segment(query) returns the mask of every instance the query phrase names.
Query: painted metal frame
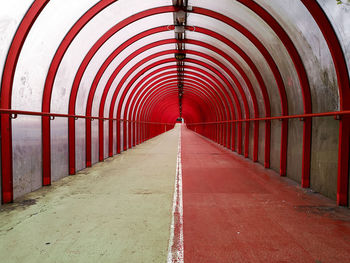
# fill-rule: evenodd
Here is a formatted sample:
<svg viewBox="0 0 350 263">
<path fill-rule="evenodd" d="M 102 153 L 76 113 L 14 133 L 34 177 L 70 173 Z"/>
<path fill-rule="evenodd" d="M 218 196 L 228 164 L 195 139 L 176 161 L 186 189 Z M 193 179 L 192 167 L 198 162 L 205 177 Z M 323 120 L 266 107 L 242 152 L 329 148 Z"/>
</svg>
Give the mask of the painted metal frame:
<svg viewBox="0 0 350 263">
<path fill-rule="evenodd" d="M 195 64 L 208 68 L 225 83 L 224 94 L 226 103 L 218 123 L 207 122 L 207 126 L 215 124 L 219 132 L 216 137 L 218 142 L 228 146 L 227 134 L 232 135 L 232 131 L 228 133 L 227 126 L 217 126 L 223 123 L 245 123 L 245 144 L 244 154 L 248 158 L 249 134 L 249 123 L 254 122 L 254 147 L 253 160 L 257 161 L 258 147 L 258 121 L 265 121 L 265 167 L 269 167 L 270 153 L 270 121 L 277 119 L 282 120 L 282 130 L 280 166 L 280 175 L 286 175 L 286 165 L 288 118 L 300 118 L 304 121 L 303 130 L 302 187 L 310 187 L 311 126 L 311 118 L 322 116 L 340 116 L 337 203 L 341 205 L 347 205 L 348 199 L 350 124 L 350 118 L 348 112 L 350 105 L 349 76 L 346 61 L 340 43 L 332 26 L 324 12 L 317 1 L 301 0 L 319 27 L 328 45 L 334 64 L 337 75 L 340 98 L 340 112 L 312 114 L 310 89 L 305 69 L 300 56 L 292 41 L 279 23 L 267 11 L 254 1 L 248 0 L 237 0 L 243 5 L 247 7 L 263 20 L 276 34 L 287 50 L 297 72 L 303 97 L 304 114 L 289 116 L 285 88 L 277 66 L 268 51 L 254 35 L 242 25 L 230 18 L 216 12 L 199 7 L 193 7 L 189 12 L 214 18 L 236 29 L 249 39 L 265 58 L 274 76 L 280 92 L 282 111 L 281 117 L 270 117 L 270 105 L 266 87 L 258 70 L 250 58 L 237 46 L 226 38 L 216 33 L 200 27 L 196 28 L 196 32 L 210 35 L 227 44 L 243 58 L 252 70 L 259 84 L 264 100 L 265 118 L 259 118 L 258 105 L 252 84 L 242 68 L 232 59 L 216 48 L 206 43 L 193 39 L 187 39 L 186 43 L 205 47 L 225 58 L 232 65 L 236 68 L 248 87 L 249 94 L 245 93 L 235 75 L 219 61 L 203 53 L 193 50 L 185 50 L 189 54 L 195 55 L 213 62 L 217 67 L 210 67 L 208 63 L 193 59 L 186 59 L 186 63 Z M 51 63 L 46 80 L 43 97 L 42 112 L 33 114 L 42 116 L 42 131 L 43 185 L 51 185 L 50 134 L 50 123 L 52 116 L 69 118 L 69 149 L 70 173 L 75 174 L 75 117 L 85 118 L 87 127 L 91 121 L 91 108 L 95 90 L 91 90 L 85 116 L 75 114 L 75 101 L 80 82 L 88 64 L 101 46 L 114 34 L 127 25 L 148 16 L 177 11 L 173 6 L 165 6 L 147 10 L 134 15 L 118 23 L 99 39 L 87 55 L 80 66 L 73 85 L 69 106 L 69 113 L 65 116 L 50 113 L 51 96 L 53 85 L 57 71 L 66 52 L 72 42 L 86 24 L 103 10 L 116 1 L 106 0 L 96 4 L 80 18 L 67 34 L 61 43 Z M 1 111 L 2 202 L 7 203 L 13 201 L 12 170 L 12 147 L 11 114 L 30 114 L 30 112 L 18 111 L 11 111 L 11 93 L 15 71 L 20 53 L 27 36 L 32 26 L 49 1 L 41 0 L 36 0 L 29 9 L 19 26 L 10 47 L 5 63 L 1 86 L 1 99 L 0 103 Z M 121 99 L 118 104 L 116 100 L 120 87 L 115 89 L 111 105 L 109 118 L 103 118 L 104 104 L 100 109 L 99 119 L 100 125 L 100 147 L 103 147 L 103 120 L 109 120 L 110 124 L 115 120 L 120 121 L 122 106 L 125 99 L 127 106 L 139 112 L 124 113 L 125 116 L 139 116 L 139 120 L 123 120 L 124 123 L 138 123 L 143 117 L 144 125 L 157 125 L 153 123 L 146 123 L 147 119 L 157 121 L 168 118 L 158 111 L 167 100 L 149 100 L 142 97 L 132 100 L 127 97 L 127 93 L 134 83 L 140 76 L 148 71 L 150 67 L 142 68 L 143 60 L 128 72 L 138 72 L 132 80 L 123 79 L 122 83 L 125 87 L 122 92 Z M 148 30 L 128 40 L 108 58 L 96 76 L 94 89 L 114 56 L 129 44 L 149 35 L 171 28 L 164 26 Z M 234 88 L 221 72 L 226 72 L 237 88 L 243 101 L 245 118 L 241 119 L 240 104 Z M 191 122 L 198 120 L 198 112 L 191 106 L 186 112 L 190 115 Z M 249 108 L 246 96 L 250 96 L 253 102 L 254 119 L 249 114 Z M 188 89 L 190 96 L 186 100 L 197 101 L 196 97 L 201 98 L 198 94 Z M 153 63 L 158 64 L 174 62 L 174 58 Z M 160 133 L 159 127 L 148 133 L 153 136 Z M 117 143 L 120 136 L 120 125 L 117 125 Z M 117 118 L 113 118 L 115 104 L 117 107 Z M 100 148 L 100 161 L 103 161 L 103 148 Z M 165 55 L 176 53 L 174 50 L 161 53 Z M 175 41 L 165 41 L 157 43 L 175 43 Z M 191 69 L 199 73 L 199 67 Z M 91 161 L 87 160 L 86 166 L 91 165 Z M 167 94 L 165 88 L 160 94 Z M 152 48 L 151 44 L 143 50 Z M 162 54 L 153 54 L 155 58 Z M 217 106 L 218 102 L 210 102 Z M 126 59 L 126 64 L 132 59 Z M 232 115 L 239 118 L 232 119 Z M 89 138 L 87 129 L 86 138 Z M 238 148 L 239 154 L 242 149 Z M 105 101 L 105 96 L 101 103 Z M 139 90 L 135 89 L 133 93 Z"/>
</svg>

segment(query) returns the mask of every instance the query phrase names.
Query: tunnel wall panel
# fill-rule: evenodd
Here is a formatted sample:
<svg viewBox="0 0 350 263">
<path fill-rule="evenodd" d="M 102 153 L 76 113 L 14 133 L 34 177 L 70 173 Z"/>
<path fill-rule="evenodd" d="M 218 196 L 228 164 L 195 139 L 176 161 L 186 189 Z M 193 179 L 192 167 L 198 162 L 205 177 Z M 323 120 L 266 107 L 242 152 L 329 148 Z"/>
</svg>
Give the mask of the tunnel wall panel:
<svg viewBox="0 0 350 263">
<path fill-rule="evenodd" d="M 114 138 L 118 137 L 115 135 L 117 135 L 116 128 L 115 128 L 117 124 L 117 121 L 113 121 L 113 138 Z M 114 139 L 113 142 L 113 154 L 117 154 L 116 145 L 116 139 Z"/>
<path fill-rule="evenodd" d="M 57 118 L 51 122 L 51 157 L 52 177 L 52 181 L 56 181 L 68 175 L 68 122 L 66 118 Z"/>
<path fill-rule="evenodd" d="M 86 136 L 86 129 L 85 122 L 87 122 L 83 119 L 79 119 L 75 121 L 77 133 L 76 131 L 75 136 L 75 141 L 76 153 L 75 157 L 76 163 L 76 167 L 77 171 L 84 169 L 86 166 L 86 142 L 85 144 Z"/>
<path fill-rule="evenodd" d="M 252 161 L 253 157 L 254 141 L 254 135 L 253 128 L 254 130 L 254 125 L 252 122 L 250 125 L 249 141 L 249 150 L 248 155 L 249 153 L 249 157 Z"/>
<path fill-rule="evenodd" d="M 92 128 L 91 132 L 92 136 L 91 135 L 92 141 L 92 160 L 91 158 L 92 164 L 94 164 L 98 162 L 98 155 L 99 151 L 98 144 L 98 122 L 99 121 L 95 120 L 92 123 Z"/>
<path fill-rule="evenodd" d="M 244 132 L 245 130 L 245 124 L 242 124 L 242 155 L 244 155 L 245 151 L 244 152 L 245 148 L 245 144 L 246 140 L 245 142 L 246 133 Z"/>
<path fill-rule="evenodd" d="M 338 139 L 336 136 L 332 136 L 330 141 L 329 135 L 332 134 L 337 133 L 339 129 L 339 122 L 332 117 L 328 117 L 326 118 L 319 118 L 313 120 L 313 125 L 319 129 L 313 131 L 313 143 L 311 165 L 311 185 L 312 189 L 325 195 L 335 200 L 337 191 L 337 158 L 338 148 L 333 146 L 338 144 Z"/>
<path fill-rule="evenodd" d="M 41 139 L 40 118 L 29 116 L 20 116 L 15 119 L 16 127 L 13 127 L 13 180 L 14 198 L 17 198 L 25 194 L 38 189 L 42 186 L 42 174 L 41 151 Z"/>
<path fill-rule="evenodd" d="M 104 158 L 108 158 L 108 145 L 109 135 L 108 131 L 109 131 L 108 129 L 109 125 L 108 127 L 108 122 L 106 121 L 105 120 L 103 124 L 104 126 Z"/>
<path fill-rule="evenodd" d="M 124 134 L 123 125 L 121 121 L 120 126 L 120 141 L 121 149 L 124 149 L 124 142 L 123 137 L 124 139 Z"/>
<path fill-rule="evenodd" d="M 287 176 L 300 183 L 301 183 L 302 159 L 302 150 L 303 126 L 303 122 L 298 119 L 289 120 L 288 129 L 288 137 L 287 160 Z"/>
<path fill-rule="evenodd" d="M 337 5 L 336 1 L 317 0 L 326 14 L 336 32 L 338 38 L 343 50 L 346 60 L 349 73 L 350 73 L 350 39 L 349 35 L 350 35 L 349 29 L 350 19 L 350 4 L 343 0 L 344 3 L 340 5 Z"/>
<path fill-rule="evenodd" d="M 3 2 L 0 11 L 0 70 L 0 76 L 2 75 L 5 61 L 8 53 L 9 48 L 18 27 L 20 23 L 22 18 L 25 14 L 32 3 L 32 0 L 22 0 L 21 2 L 17 1 Z"/>
<path fill-rule="evenodd" d="M 265 121 L 259 121 L 259 145 L 258 158 L 258 162 L 263 165 L 264 165 L 265 161 L 265 150 L 264 152 L 265 146 L 265 135 L 266 137 L 265 130 Z"/>
<path fill-rule="evenodd" d="M 281 171 L 280 170 L 280 155 L 281 135 L 281 122 L 279 121 L 272 121 L 271 124 L 271 151 L 270 149 L 271 157 L 271 169 L 275 170 L 277 172 Z"/>
</svg>

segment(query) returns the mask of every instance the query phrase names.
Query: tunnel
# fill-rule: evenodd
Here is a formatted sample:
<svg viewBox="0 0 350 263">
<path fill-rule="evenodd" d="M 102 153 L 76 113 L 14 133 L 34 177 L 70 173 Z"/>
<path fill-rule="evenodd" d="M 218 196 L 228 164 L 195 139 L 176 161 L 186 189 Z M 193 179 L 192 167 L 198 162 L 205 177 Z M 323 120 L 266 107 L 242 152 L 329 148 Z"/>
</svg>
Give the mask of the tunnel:
<svg viewBox="0 0 350 263">
<path fill-rule="evenodd" d="M 1 151 L 0 262 L 31 262 L 35 262 L 309 262 L 350 262 L 349 166 L 350 130 L 350 4 L 349 0 L 122 0 L 18 0 L 0 2 L 0 121 Z M 43 219 L 36 224 L 35 218 L 47 209 L 55 214 L 72 213 L 80 207 L 92 211 L 91 220 L 96 226 L 102 226 L 100 215 L 111 208 L 102 211 L 102 202 L 119 209 L 114 216 L 125 213 L 124 230 L 109 239 L 132 244 L 132 238 L 142 240 L 127 223 L 136 224 L 148 217 L 139 210 L 126 210 L 141 206 L 145 210 L 154 194 L 163 199 L 152 199 L 154 213 L 150 217 L 165 218 L 165 223 L 153 223 L 152 242 L 138 244 L 138 249 L 106 247 L 103 253 L 75 235 L 71 237 L 80 247 L 64 250 L 49 248 L 54 246 L 41 228 L 55 229 L 55 219 Z M 67 200 L 65 208 L 57 203 L 71 195 L 79 199 L 79 206 L 67 208 L 76 201 Z M 26 244 L 20 241 L 36 235 L 47 239 Z M 113 195 L 131 190 L 130 201 Z M 94 186 L 91 199 L 83 200 L 89 191 L 84 185 Z M 79 213 L 77 220 L 89 219 L 90 214 Z M 94 241 L 103 247 L 106 241 L 96 236 Z M 28 230 L 20 229 L 29 219 Z M 89 208 L 98 199 L 101 204 Z M 51 196 L 57 191 L 61 198 Z"/>
</svg>

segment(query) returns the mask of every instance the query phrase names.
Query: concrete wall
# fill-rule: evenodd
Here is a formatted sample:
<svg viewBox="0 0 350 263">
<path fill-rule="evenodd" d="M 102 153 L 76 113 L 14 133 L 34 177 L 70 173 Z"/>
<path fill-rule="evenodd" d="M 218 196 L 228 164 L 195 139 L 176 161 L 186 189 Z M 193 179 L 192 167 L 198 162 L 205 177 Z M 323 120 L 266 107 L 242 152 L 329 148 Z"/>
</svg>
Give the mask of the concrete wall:
<svg viewBox="0 0 350 263">
<path fill-rule="evenodd" d="M 302 59 L 307 72 L 310 85 L 312 100 L 312 112 L 320 112 L 335 111 L 339 110 L 339 97 L 334 67 L 331 56 L 326 43 L 319 29 L 303 5 L 298 1 L 265 1 L 261 1 L 263 5 L 281 24 L 287 32 L 297 49 Z M 311 188 L 335 200 L 336 199 L 337 179 L 338 149 L 338 122 L 331 117 L 313 119 L 312 124 L 311 176 Z M 288 132 L 288 147 L 287 176 L 298 182 L 302 181 L 301 180 L 302 133 L 303 135 L 302 124 L 299 120 L 290 120 Z M 349 19 L 344 17 L 349 13 L 349 8 L 336 5 L 336 1 L 320 1 L 324 8 L 328 9 L 328 15 L 332 16 L 336 12 L 338 21 L 332 21 L 343 44 L 349 43 L 350 36 L 346 28 L 341 26 Z M 292 86 L 287 89 L 290 114 L 296 114 L 303 113 L 301 94 L 294 93 Z M 298 80 L 292 77 L 292 81 Z M 273 164 L 274 169 L 278 168 Z M 344 53 L 349 53 L 346 49 Z M 341 21 L 338 20 L 342 17 Z"/>
</svg>

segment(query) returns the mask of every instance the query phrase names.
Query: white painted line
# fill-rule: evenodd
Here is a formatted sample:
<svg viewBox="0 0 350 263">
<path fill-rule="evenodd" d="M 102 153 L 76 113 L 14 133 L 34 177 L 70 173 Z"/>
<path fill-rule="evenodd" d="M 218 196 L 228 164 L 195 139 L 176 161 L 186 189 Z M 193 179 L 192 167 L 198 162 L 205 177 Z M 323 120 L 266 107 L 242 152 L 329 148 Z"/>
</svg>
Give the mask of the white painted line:
<svg viewBox="0 0 350 263">
<path fill-rule="evenodd" d="M 176 170 L 175 185 L 173 202 L 172 219 L 168 251 L 167 263 L 184 263 L 184 248 L 183 225 L 183 208 L 182 185 L 182 174 L 181 151 L 181 125 L 179 134 L 178 145 L 177 163 Z"/>
</svg>

